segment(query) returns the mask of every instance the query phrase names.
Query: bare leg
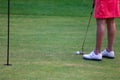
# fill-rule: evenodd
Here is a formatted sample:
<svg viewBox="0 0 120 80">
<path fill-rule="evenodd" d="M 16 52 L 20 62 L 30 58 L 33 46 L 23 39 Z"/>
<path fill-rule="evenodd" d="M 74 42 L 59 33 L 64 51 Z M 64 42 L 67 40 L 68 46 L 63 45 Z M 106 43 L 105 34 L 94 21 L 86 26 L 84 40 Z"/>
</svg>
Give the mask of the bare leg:
<svg viewBox="0 0 120 80">
<path fill-rule="evenodd" d="M 96 19 L 97 26 L 96 39 L 96 44 L 95 53 L 98 54 L 101 52 L 102 44 L 104 36 L 105 31 L 105 27 L 106 21 L 105 19 Z"/>
<path fill-rule="evenodd" d="M 116 26 L 114 18 L 109 18 L 111 19 L 107 19 L 106 23 L 107 21 L 107 26 L 108 36 L 108 40 L 107 51 L 109 52 L 113 50 L 114 41 L 116 33 Z"/>
</svg>

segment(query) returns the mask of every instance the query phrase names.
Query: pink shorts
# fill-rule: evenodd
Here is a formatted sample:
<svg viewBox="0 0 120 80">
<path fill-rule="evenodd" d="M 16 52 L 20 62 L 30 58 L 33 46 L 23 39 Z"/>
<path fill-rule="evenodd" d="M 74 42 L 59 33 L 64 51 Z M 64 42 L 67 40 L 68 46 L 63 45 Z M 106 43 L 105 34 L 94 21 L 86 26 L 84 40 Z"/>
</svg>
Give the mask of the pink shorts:
<svg viewBox="0 0 120 80">
<path fill-rule="evenodd" d="M 95 4 L 94 13 L 94 17 L 97 18 L 120 18 L 120 0 L 95 0 Z"/>
</svg>

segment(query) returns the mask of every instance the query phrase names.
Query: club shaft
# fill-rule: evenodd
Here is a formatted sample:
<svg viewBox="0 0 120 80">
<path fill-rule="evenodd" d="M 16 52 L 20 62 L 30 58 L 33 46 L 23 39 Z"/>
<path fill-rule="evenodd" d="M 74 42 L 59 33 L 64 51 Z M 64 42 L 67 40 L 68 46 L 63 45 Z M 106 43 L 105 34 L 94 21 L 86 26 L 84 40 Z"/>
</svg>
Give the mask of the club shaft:
<svg viewBox="0 0 120 80">
<path fill-rule="evenodd" d="M 92 15 L 93 13 L 93 8 L 92 11 L 91 11 L 88 23 L 87 27 L 84 38 L 82 46 L 82 52 L 84 52 L 84 47 L 87 35 L 90 24 Z"/>
</svg>

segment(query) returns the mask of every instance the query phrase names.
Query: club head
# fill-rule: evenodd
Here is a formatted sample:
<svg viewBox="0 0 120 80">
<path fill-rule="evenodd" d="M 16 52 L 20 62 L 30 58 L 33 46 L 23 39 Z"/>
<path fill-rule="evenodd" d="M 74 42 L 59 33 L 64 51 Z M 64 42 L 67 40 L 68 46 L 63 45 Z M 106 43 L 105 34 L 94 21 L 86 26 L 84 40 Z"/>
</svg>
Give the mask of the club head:
<svg viewBox="0 0 120 80">
<path fill-rule="evenodd" d="M 86 53 L 84 52 L 80 52 L 81 55 L 84 55 Z"/>
</svg>

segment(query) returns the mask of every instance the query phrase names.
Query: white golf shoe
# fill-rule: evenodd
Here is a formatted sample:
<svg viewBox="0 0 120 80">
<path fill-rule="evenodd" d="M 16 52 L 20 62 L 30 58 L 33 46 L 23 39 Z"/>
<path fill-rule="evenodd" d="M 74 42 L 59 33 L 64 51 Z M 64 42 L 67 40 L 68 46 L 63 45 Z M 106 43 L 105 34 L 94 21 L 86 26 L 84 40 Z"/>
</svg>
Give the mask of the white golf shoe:
<svg viewBox="0 0 120 80">
<path fill-rule="evenodd" d="M 89 54 L 87 54 L 83 55 L 83 58 L 87 60 L 91 60 L 100 61 L 102 60 L 102 54 L 101 53 L 96 55 L 94 51 L 93 51 Z"/>
<path fill-rule="evenodd" d="M 112 51 L 108 52 L 105 48 L 105 50 L 101 52 L 103 57 L 110 58 L 110 59 L 114 59 L 115 55 L 114 56 L 114 51 Z"/>
</svg>

